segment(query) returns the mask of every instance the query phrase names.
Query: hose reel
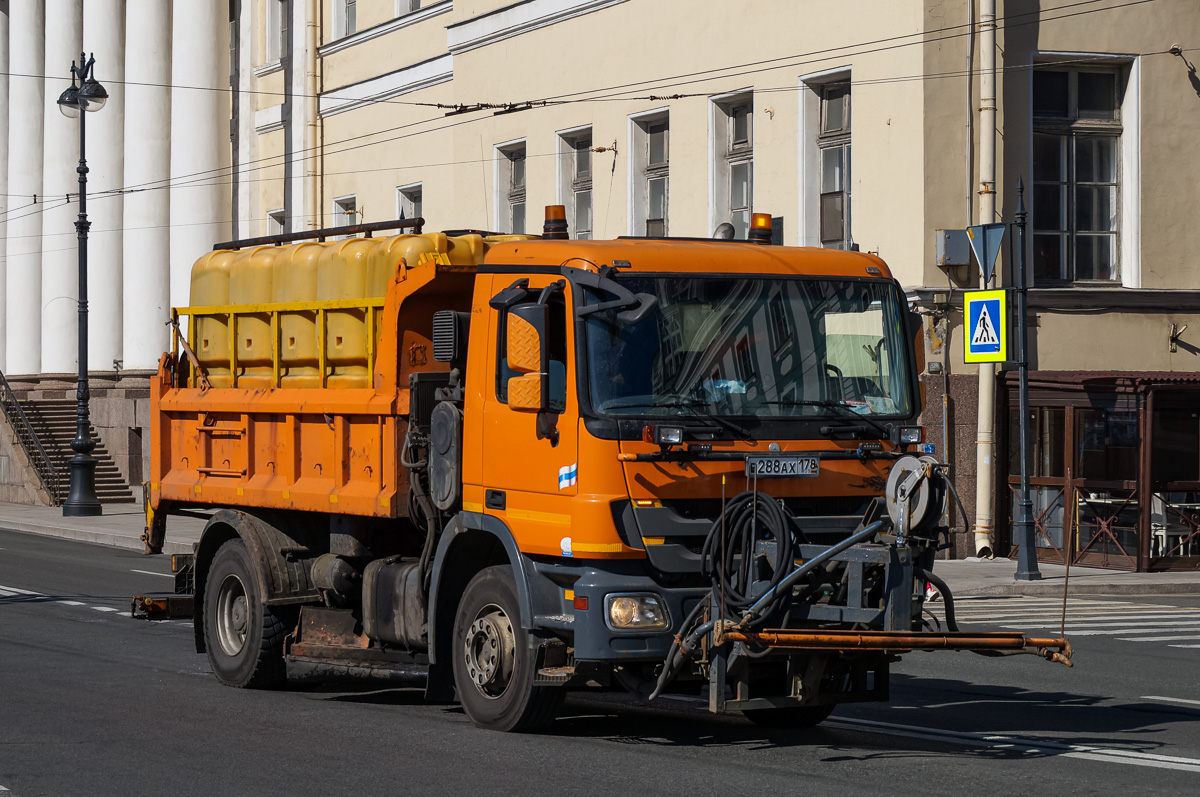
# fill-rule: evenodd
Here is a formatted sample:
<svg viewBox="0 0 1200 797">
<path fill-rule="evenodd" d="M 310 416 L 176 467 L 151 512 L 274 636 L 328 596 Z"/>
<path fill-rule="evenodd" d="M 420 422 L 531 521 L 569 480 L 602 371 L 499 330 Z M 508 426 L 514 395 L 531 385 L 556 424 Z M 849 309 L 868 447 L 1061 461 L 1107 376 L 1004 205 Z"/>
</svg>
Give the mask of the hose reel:
<svg viewBox="0 0 1200 797">
<path fill-rule="evenodd" d="M 942 514 L 947 486 L 947 482 L 939 463 L 934 457 L 906 455 L 896 461 L 888 476 L 885 492 L 886 506 L 899 538 L 914 532 L 923 532 L 936 525 Z"/>
</svg>

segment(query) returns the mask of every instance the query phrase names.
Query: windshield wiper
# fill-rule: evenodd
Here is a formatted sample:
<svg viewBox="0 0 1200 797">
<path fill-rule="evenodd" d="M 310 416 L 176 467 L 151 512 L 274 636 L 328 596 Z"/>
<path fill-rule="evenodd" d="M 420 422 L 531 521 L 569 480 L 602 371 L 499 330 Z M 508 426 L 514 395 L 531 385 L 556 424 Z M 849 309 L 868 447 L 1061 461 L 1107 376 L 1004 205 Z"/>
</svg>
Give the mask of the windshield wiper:
<svg viewBox="0 0 1200 797">
<path fill-rule="evenodd" d="M 633 401 L 607 403 L 601 407 L 602 411 L 618 409 L 645 408 L 649 409 L 664 408 L 676 409 L 674 408 L 688 409 L 700 417 L 718 424 L 744 439 L 752 439 L 750 432 L 741 426 L 718 415 L 713 414 L 703 409 L 707 402 L 697 399 L 670 398 L 664 401 L 639 400 Z"/>
<path fill-rule="evenodd" d="M 719 424 L 743 439 L 749 440 L 754 438 L 748 430 L 729 420 L 706 410 L 707 402 L 699 399 L 688 399 L 676 398 L 666 402 L 657 404 L 654 406 L 684 408 L 692 410 L 697 416 Z"/>
<path fill-rule="evenodd" d="M 843 403 L 828 399 L 818 400 L 772 400 L 761 402 L 768 405 L 785 406 L 814 406 L 839 410 L 848 413 L 846 420 L 852 419 L 863 422 L 857 425 L 861 429 L 873 428 L 887 438 L 891 435 L 890 429 L 866 415 L 861 415 Z M 849 429 L 853 427 L 845 427 Z"/>
</svg>

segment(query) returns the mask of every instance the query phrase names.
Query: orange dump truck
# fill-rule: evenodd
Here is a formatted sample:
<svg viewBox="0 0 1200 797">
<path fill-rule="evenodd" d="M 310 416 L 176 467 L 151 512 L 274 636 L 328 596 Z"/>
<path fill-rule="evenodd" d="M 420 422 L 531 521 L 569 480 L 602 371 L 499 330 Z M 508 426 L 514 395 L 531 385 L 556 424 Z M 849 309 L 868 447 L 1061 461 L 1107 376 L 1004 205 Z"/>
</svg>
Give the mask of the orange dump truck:
<svg viewBox="0 0 1200 797">
<path fill-rule="evenodd" d="M 364 226 L 220 245 L 193 266 L 191 307 L 179 308 L 176 350 L 163 356 L 152 390 L 153 443 L 146 541 L 160 551 L 170 514 L 214 509 L 193 555 L 178 558 L 186 591 L 193 592 L 196 641 L 222 683 L 271 687 L 290 677 L 374 677 L 424 687 L 431 698 L 457 697 L 475 724 L 503 730 L 533 729 L 552 719 L 566 689 L 588 685 L 651 694 L 706 691 L 712 711 L 740 711 L 759 722 L 815 724 L 839 702 L 887 699 L 889 663 L 903 651 L 948 648 L 1069 654 L 1064 641 L 944 631 L 921 619 L 936 550 L 949 536 L 941 521 L 948 485 L 936 460 L 920 455 L 919 330 L 884 262 L 868 254 L 770 246 L 769 216 L 756 216 L 749 241 L 658 239 L 567 241 L 561 208 L 551 207 L 543 237 L 458 232 L 371 237 Z"/>
</svg>

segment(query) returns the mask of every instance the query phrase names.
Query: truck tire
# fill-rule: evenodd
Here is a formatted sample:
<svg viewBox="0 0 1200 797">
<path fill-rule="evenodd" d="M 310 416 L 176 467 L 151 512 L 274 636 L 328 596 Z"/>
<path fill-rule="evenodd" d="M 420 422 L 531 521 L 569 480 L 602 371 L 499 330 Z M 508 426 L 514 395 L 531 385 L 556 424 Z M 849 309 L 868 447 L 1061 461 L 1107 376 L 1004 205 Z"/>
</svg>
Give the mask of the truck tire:
<svg viewBox="0 0 1200 797">
<path fill-rule="evenodd" d="M 816 726 L 828 718 L 834 709 L 834 705 L 815 705 L 813 706 L 795 706 L 775 708 L 744 710 L 743 715 L 754 724 L 764 727 L 779 728 L 803 728 Z"/>
<path fill-rule="evenodd" d="M 468 583 L 456 612 L 452 644 L 452 663 L 457 694 L 467 716 L 479 727 L 502 731 L 533 731 L 553 721 L 564 697 L 565 689 L 534 685 L 536 661 L 528 643 L 528 632 L 520 627 L 517 596 L 511 569 L 507 566 L 494 566 L 481 571 Z"/>
<path fill-rule="evenodd" d="M 283 684 L 287 678 L 282 645 L 290 627 L 283 613 L 264 605 L 248 551 L 240 538 L 224 542 L 214 557 L 207 576 L 204 603 L 204 632 L 208 658 L 216 678 L 225 685 L 242 688 L 272 688 Z"/>
</svg>

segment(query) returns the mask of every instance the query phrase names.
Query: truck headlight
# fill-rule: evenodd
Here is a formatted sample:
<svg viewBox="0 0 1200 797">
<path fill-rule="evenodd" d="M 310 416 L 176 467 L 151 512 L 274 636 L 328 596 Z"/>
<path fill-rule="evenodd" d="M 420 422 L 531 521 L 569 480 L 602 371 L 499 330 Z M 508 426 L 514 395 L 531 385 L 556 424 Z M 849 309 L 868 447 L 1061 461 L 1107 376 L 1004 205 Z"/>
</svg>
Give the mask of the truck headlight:
<svg viewBox="0 0 1200 797">
<path fill-rule="evenodd" d="M 666 629 L 669 624 L 666 609 L 659 597 L 651 594 L 622 594 L 606 596 L 606 618 L 610 627 L 614 630 Z"/>
</svg>

